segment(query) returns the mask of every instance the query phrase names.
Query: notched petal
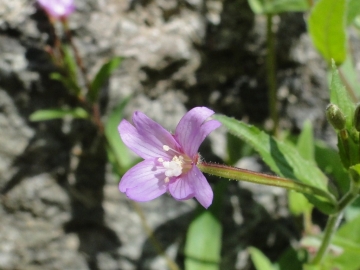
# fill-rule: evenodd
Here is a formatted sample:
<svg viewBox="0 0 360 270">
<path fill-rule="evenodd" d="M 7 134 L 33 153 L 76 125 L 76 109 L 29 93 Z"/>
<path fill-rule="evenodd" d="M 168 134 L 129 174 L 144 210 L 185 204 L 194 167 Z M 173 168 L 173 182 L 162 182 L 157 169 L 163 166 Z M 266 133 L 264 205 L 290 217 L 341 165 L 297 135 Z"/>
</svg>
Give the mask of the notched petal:
<svg viewBox="0 0 360 270">
<path fill-rule="evenodd" d="M 216 124 L 220 122 L 213 120 L 212 124 L 207 124 L 206 120 L 215 112 L 205 107 L 196 107 L 191 110 L 187 113 L 183 117 L 176 128 L 175 134 L 176 138 L 184 150 L 187 155 L 192 156 L 196 154 L 201 143 L 208 134 L 220 125 Z M 202 127 L 206 124 L 205 131 Z"/>
</svg>

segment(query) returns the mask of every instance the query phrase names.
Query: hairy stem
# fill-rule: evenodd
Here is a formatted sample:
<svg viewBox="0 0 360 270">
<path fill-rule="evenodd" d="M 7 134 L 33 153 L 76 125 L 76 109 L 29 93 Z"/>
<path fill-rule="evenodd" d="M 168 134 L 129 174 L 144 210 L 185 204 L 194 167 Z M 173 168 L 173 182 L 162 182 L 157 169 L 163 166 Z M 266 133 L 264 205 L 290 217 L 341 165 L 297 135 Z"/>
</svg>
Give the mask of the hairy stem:
<svg viewBox="0 0 360 270">
<path fill-rule="evenodd" d="M 323 190 L 303 183 L 286 178 L 259 173 L 247 170 L 229 166 L 202 162 L 196 165 L 202 172 L 230 179 L 255 183 L 260 184 L 280 187 L 296 191 L 307 194 L 316 195 L 326 198 L 328 201 L 334 205 L 336 205 L 336 201 L 335 197 L 331 194 Z"/>
</svg>

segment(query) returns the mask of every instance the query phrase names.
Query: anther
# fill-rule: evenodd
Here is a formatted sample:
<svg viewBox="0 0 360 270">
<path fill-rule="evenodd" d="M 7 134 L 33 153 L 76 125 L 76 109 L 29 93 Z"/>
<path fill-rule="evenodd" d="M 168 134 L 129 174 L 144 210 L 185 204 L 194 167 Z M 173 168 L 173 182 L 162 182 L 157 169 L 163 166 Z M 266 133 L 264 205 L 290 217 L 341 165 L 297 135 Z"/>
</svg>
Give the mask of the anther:
<svg viewBox="0 0 360 270">
<path fill-rule="evenodd" d="M 179 155 L 180 155 L 182 154 L 178 151 L 169 147 L 168 145 L 163 145 L 163 150 L 167 152 L 168 151 L 170 150 Z"/>
</svg>

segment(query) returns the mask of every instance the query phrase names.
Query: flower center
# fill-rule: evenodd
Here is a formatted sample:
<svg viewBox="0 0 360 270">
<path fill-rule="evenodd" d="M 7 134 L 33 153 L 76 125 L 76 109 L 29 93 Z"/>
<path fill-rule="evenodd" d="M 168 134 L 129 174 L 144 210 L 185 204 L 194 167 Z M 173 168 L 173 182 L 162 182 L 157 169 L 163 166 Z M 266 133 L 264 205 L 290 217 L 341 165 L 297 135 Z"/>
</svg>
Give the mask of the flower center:
<svg viewBox="0 0 360 270">
<path fill-rule="evenodd" d="M 157 159 L 163 166 L 166 170 L 165 171 L 165 183 L 167 183 L 170 181 L 170 177 L 175 177 L 179 176 L 183 173 L 185 173 L 189 171 L 194 163 L 188 156 L 181 153 L 173 149 L 166 145 L 164 145 L 163 148 L 166 152 L 171 150 L 171 151 L 175 153 L 171 161 L 165 161 L 161 158 Z"/>
</svg>

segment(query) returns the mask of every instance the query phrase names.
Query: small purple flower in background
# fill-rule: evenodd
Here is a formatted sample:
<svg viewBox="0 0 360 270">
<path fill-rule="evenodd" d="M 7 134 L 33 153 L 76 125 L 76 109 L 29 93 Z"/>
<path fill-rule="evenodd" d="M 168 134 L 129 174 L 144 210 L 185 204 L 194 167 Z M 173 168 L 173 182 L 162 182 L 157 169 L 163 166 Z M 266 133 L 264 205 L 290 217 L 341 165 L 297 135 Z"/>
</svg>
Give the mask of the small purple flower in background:
<svg viewBox="0 0 360 270">
<path fill-rule="evenodd" d="M 37 0 L 37 1 L 41 7 L 45 10 L 53 17 L 58 19 L 61 18 L 65 18 L 71 14 L 75 9 L 74 0 Z"/>
<path fill-rule="evenodd" d="M 195 107 L 183 116 L 176 128 L 174 136 L 162 127 L 162 126 L 138 111 L 134 113 L 133 118 L 134 126 L 125 120 L 122 120 L 118 128 L 121 137 L 126 146 L 145 160 L 128 170 L 120 181 L 119 187 L 120 191 L 125 193 L 131 199 L 138 201 L 148 201 L 156 198 L 168 191 L 176 200 L 186 200 L 195 197 L 203 207 L 208 208 L 212 202 L 213 198 L 213 192 L 205 177 L 197 167 L 199 157 L 198 152 L 198 148 L 203 141 L 210 133 L 221 125 L 219 121 L 213 120 L 205 121 L 215 112 L 205 107 Z"/>
</svg>

